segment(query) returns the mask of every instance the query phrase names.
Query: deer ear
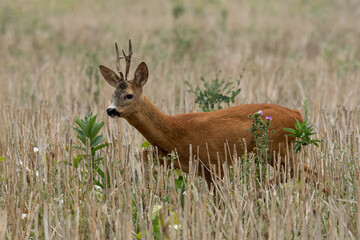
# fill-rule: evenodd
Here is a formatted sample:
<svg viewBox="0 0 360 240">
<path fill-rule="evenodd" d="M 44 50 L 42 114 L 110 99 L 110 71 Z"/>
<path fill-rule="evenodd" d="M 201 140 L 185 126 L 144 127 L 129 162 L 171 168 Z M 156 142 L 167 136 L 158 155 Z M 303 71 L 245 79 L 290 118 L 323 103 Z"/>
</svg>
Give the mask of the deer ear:
<svg viewBox="0 0 360 240">
<path fill-rule="evenodd" d="M 99 65 L 99 68 L 104 78 L 111 86 L 116 87 L 118 82 L 121 80 L 120 78 L 115 72 L 108 68 L 102 65 Z"/>
<path fill-rule="evenodd" d="M 141 87 L 144 86 L 147 81 L 148 77 L 148 70 L 147 66 L 143 61 L 137 68 L 134 75 L 134 81 L 137 85 Z"/>
</svg>

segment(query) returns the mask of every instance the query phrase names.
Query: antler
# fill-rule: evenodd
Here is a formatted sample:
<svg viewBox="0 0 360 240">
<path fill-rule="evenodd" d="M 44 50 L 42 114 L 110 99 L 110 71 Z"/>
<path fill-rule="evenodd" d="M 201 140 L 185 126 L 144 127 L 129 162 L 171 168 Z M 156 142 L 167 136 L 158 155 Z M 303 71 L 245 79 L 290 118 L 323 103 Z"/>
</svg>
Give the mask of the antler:
<svg viewBox="0 0 360 240">
<path fill-rule="evenodd" d="M 124 80 L 124 78 L 123 74 L 121 70 L 120 59 L 125 58 L 121 56 L 120 57 L 118 47 L 116 42 L 115 41 L 116 57 L 116 66 L 121 78 L 121 80 Z"/>
<path fill-rule="evenodd" d="M 132 48 L 131 39 L 129 39 L 129 52 L 127 56 L 124 51 L 123 49 L 122 51 L 125 58 L 126 64 L 126 71 L 125 78 L 127 81 L 127 77 L 129 72 L 131 60 L 132 53 L 133 55 Z"/>
<path fill-rule="evenodd" d="M 116 55 L 116 66 L 118 71 L 120 75 L 122 80 L 124 80 L 124 78 L 123 74 L 121 70 L 120 61 L 120 59 L 125 58 L 126 64 L 125 80 L 127 80 L 128 75 L 130 68 L 131 59 L 132 53 L 133 55 L 132 48 L 131 39 L 129 39 L 129 52 L 127 56 L 124 51 L 122 49 L 123 57 L 119 55 L 119 51 L 118 48 L 117 43 L 115 43 Z"/>
</svg>

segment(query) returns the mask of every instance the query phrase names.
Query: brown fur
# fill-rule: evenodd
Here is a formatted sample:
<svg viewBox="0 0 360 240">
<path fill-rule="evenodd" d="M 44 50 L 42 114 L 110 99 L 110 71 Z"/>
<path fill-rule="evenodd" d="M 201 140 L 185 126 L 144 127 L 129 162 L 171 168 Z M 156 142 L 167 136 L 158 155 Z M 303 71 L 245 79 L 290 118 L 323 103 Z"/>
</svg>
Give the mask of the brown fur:
<svg viewBox="0 0 360 240">
<path fill-rule="evenodd" d="M 222 175 L 222 165 L 225 161 L 225 154 L 229 155 L 229 153 L 225 153 L 225 142 L 232 149 L 235 144 L 238 155 L 244 154 L 244 147 L 241 147 L 245 141 L 248 152 L 253 150 L 255 146 L 253 134 L 246 129 L 251 128 L 252 121 L 248 115 L 263 110 L 263 116 L 271 116 L 272 120 L 270 126 L 270 130 L 274 128 L 275 132 L 271 137 L 271 141 L 270 152 L 281 156 L 280 166 L 285 167 L 285 156 L 287 152 L 285 133 L 282 128 L 294 128 L 296 118 L 302 122 L 303 120 L 299 111 L 272 104 L 250 104 L 240 105 L 221 110 L 211 112 L 189 113 L 181 114 L 174 116 L 169 116 L 162 113 L 157 109 L 143 93 L 142 88 L 147 81 L 148 71 L 145 64 L 141 63 L 135 73 L 135 79 L 129 83 L 127 88 L 122 90 L 120 95 L 115 94 L 113 106 L 116 106 L 116 110 L 134 127 L 154 146 L 158 148 L 163 155 L 171 152 L 176 149 L 179 156 L 180 164 L 176 161 L 174 163 L 176 167 L 181 168 L 184 172 L 189 172 L 189 153 L 191 144 L 195 155 L 199 148 L 198 157 L 205 166 L 204 172 L 200 171 L 200 175 L 204 174 L 207 181 L 211 182 L 212 177 L 210 172 L 206 169 L 211 169 L 211 165 L 215 165 L 221 169 L 217 175 Z M 113 71 L 102 66 L 100 68 L 105 79 L 109 81 L 106 76 L 112 76 Z M 290 172 L 292 177 L 294 176 L 295 162 L 290 156 Z M 128 93 L 134 94 L 134 99 L 128 103 L 123 97 Z M 276 163 L 273 159 L 270 164 L 276 167 Z M 306 166 L 307 172 L 313 172 Z M 293 138 L 289 137 L 289 142 L 293 141 Z M 217 161 L 220 160 L 220 167 Z M 114 92 L 119 93 L 118 89 Z"/>
</svg>

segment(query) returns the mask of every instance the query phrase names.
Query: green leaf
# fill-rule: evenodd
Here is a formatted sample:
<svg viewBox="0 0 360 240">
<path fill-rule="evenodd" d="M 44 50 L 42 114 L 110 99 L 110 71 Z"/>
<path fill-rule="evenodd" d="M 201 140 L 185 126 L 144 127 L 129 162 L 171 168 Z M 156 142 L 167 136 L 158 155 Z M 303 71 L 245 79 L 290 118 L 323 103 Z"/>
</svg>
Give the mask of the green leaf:
<svg viewBox="0 0 360 240">
<path fill-rule="evenodd" d="M 158 216 L 154 219 L 153 220 L 153 231 L 154 239 L 161 239 L 161 234 L 160 229 L 159 218 Z"/>
<path fill-rule="evenodd" d="M 77 137 L 85 146 L 86 144 L 86 137 L 85 136 L 77 135 Z"/>
<path fill-rule="evenodd" d="M 174 212 L 172 212 L 174 217 L 174 224 L 176 224 L 177 226 L 178 222 L 177 218 L 177 214 L 174 210 Z"/>
<path fill-rule="evenodd" d="M 175 185 L 176 189 L 182 189 L 184 182 L 183 184 L 183 180 L 177 179 L 175 179 Z"/>
<path fill-rule="evenodd" d="M 140 231 L 136 236 L 137 239 L 142 239 L 142 235 Z"/>
<path fill-rule="evenodd" d="M 100 162 L 101 164 L 104 159 L 103 157 L 99 157 L 101 158 L 96 158 L 98 159 L 94 160 L 94 163 L 96 163 L 96 166 L 97 168 Z"/>
<path fill-rule="evenodd" d="M 92 131 L 92 129 L 96 120 L 97 116 L 96 114 L 95 116 L 91 118 L 89 124 L 88 123 L 90 134 Z"/>
<path fill-rule="evenodd" d="M 232 92 L 231 98 L 231 102 L 233 102 L 234 104 L 234 100 L 236 96 L 240 93 L 241 89 L 240 87 L 238 90 Z"/>
<path fill-rule="evenodd" d="M 83 157 L 79 154 L 76 158 L 73 159 L 74 167 L 77 168 L 78 168 L 80 162 L 82 158 Z"/>
<path fill-rule="evenodd" d="M 150 146 L 150 143 L 147 141 L 146 141 L 142 143 L 141 147 L 142 147 L 146 148 Z"/>
<path fill-rule="evenodd" d="M 296 133 L 295 129 L 289 128 L 283 128 L 283 131 L 289 132 L 295 134 Z"/>
<path fill-rule="evenodd" d="M 231 82 L 227 82 L 223 88 L 222 90 L 225 91 L 227 87 L 228 88 L 232 83 Z M 220 85 L 224 83 L 224 80 L 223 80 Z"/>
<path fill-rule="evenodd" d="M 322 142 L 321 141 L 317 139 L 313 139 L 309 141 L 309 142 L 314 144 L 318 142 Z"/>
<path fill-rule="evenodd" d="M 93 148 L 94 147 L 95 147 L 103 141 L 104 137 L 103 135 L 98 135 L 100 136 L 94 137 L 96 138 L 92 141 L 90 146 Z"/>
<path fill-rule="evenodd" d="M 290 137 L 298 138 L 296 137 L 299 137 L 295 134 L 286 134 Z"/>
<path fill-rule="evenodd" d="M 96 181 L 98 180 L 94 181 L 94 185 L 98 186 L 102 189 L 105 189 L 105 186 L 98 181 Z"/>
<path fill-rule="evenodd" d="M 101 129 L 104 124 L 104 122 L 100 122 L 95 124 L 94 125 L 91 131 L 91 141 L 94 139 Z"/>
<path fill-rule="evenodd" d="M 76 122 L 81 129 L 85 135 L 86 137 L 90 138 L 89 128 L 88 127 L 86 123 L 87 122 L 85 122 L 78 117 L 76 117 Z"/>
<path fill-rule="evenodd" d="M 78 149 L 80 149 L 86 152 L 87 148 L 86 150 L 86 147 L 81 147 L 77 145 L 73 145 L 73 148 Z"/>
<path fill-rule="evenodd" d="M 301 129 L 302 126 L 301 125 L 300 121 L 297 119 L 296 118 L 295 127 L 297 129 Z"/>
<path fill-rule="evenodd" d="M 152 211 L 152 220 L 156 220 L 154 219 L 159 216 L 160 210 L 162 209 L 162 205 L 154 205 Z"/>
<path fill-rule="evenodd" d="M 78 129 L 79 128 L 72 127 L 78 134 L 85 137 L 85 135 L 83 131 Z"/>
<path fill-rule="evenodd" d="M 98 173 L 101 177 L 103 179 L 105 179 L 105 174 L 100 167 L 96 168 L 94 171 L 94 173 Z"/>
<path fill-rule="evenodd" d="M 0 157 L 0 162 L 4 160 L 6 158 L 4 157 Z"/>
<path fill-rule="evenodd" d="M 294 152 L 299 152 L 301 149 L 301 143 L 299 142 L 298 141 L 294 147 Z"/>
<path fill-rule="evenodd" d="M 92 149 L 93 154 L 94 153 L 98 150 L 103 148 L 109 146 L 109 143 L 105 143 L 100 145 L 99 145 Z"/>
</svg>

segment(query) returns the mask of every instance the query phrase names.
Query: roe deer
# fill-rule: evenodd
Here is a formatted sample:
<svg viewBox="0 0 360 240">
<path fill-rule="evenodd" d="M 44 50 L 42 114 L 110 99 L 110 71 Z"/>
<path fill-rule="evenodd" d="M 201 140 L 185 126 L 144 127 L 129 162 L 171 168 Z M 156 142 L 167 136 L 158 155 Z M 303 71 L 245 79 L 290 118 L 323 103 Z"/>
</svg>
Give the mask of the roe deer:
<svg viewBox="0 0 360 240">
<path fill-rule="evenodd" d="M 295 160 L 289 155 L 288 166 L 285 156 L 287 152 L 285 133 L 282 128 L 294 128 L 295 120 L 303 121 L 301 114 L 298 110 L 292 110 L 288 108 L 272 104 L 250 104 L 240 105 L 212 112 L 186 113 L 173 116 L 166 115 L 159 111 L 143 93 L 143 88 L 147 81 L 149 75 L 147 65 L 143 62 L 138 66 L 132 80 L 128 80 L 132 51 L 131 42 L 129 39 L 129 56 L 123 51 L 124 57 L 120 57 L 116 42 L 116 64 L 119 75 L 107 67 L 100 65 L 100 71 L 107 82 L 115 88 L 112 104 L 106 110 L 109 117 L 119 117 L 124 118 L 134 127 L 164 156 L 176 149 L 180 161 L 174 161 L 174 166 L 188 173 L 189 169 L 189 161 L 190 145 L 199 150 L 198 157 L 203 165 L 200 169 L 199 176 L 204 175 L 208 183 L 212 183 L 212 175 L 210 170 L 215 164 L 218 177 L 222 177 L 222 165 L 225 161 L 225 142 L 231 147 L 237 145 L 237 153 L 241 155 L 245 152 L 239 141 L 245 141 L 247 150 L 251 152 L 255 146 L 254 135 L 246 129 L 251 128 L 252 121 L 248 116 L 262 110 L 265 116 L 272 116 L 270 130 L 274 128 L 275 132 L 271 137 L 271 145 L 269 149 L 272 156 L 280 155 L 280 166 L 289 168 L 291 177 L 295 176 Z M 126 64 L 125 77 L 120 69 L 120 58 L 125 58 Z M 272 157 L 269 164 L 274 167 L 279 163 Z M 306 174 L 312 174 L 312 170 L 305 165 Z M 288 137 L 289 142 L 295 139 Z"/>
</svg>

